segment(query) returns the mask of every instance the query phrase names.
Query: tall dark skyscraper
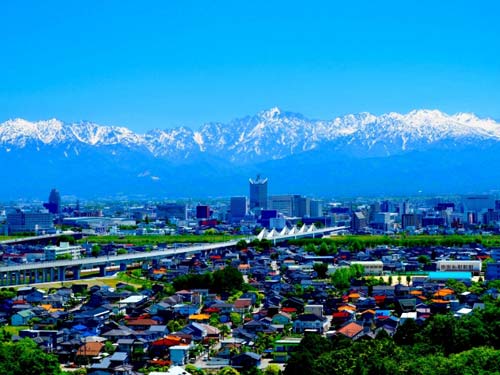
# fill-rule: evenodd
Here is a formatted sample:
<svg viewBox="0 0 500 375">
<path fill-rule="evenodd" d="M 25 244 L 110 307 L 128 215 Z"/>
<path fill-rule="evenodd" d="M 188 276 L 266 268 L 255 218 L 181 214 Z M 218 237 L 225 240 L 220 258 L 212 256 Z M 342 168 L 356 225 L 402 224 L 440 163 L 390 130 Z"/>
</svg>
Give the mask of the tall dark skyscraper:
<svg viewBox="0 0 500 375">
<path fill-rule="evenodd" d="M 61 199 L 59 191 L 56 189 L 52 189 L 49 195 L 48 201 L 49 202 L 44 204 L 44 207 L 47 208 L 50 213 L 55 214 L 60 214 L 61 212 Z"/>
<path fill-rule="evenodd" d="M 230 206 L 231 216 L 232 220 L 240 220 L 246 216 L 247 212 L 247 198 L 245 197 L 231 197 L 230 202 Z"/>
<path fill-rule="evenodd" d="M 266 209 L 267 205 L 268 193 L 267 186 L 268 178 L 262 178 L 258 174 L 255 180 L 249 178 L 250 198 L 250 209 L 258 208 L 261 209 Z"/>
</svg>

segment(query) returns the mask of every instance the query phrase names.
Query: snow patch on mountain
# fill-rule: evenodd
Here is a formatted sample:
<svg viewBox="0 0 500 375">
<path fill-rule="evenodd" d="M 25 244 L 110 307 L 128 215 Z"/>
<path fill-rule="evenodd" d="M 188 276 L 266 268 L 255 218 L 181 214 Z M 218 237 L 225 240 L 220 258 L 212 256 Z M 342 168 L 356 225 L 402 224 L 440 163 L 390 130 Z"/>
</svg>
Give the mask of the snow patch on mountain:
<svg viewBox="0 0 500 375">
<path fill-rule="evenodd" d="M 185 160 L 199 154 L 224 156 L 232 162 L 247 163 L 280 159 L 296 154 L 326 147 L 330 150 L 352 154 L 362 157 L 390 155 L 435 147 L 454 147 L 458 145 L 475 144 L 485 141 L 500 142 L 500 124 L 491 119 L 482 119 L 471 113 L 460 113 L 449 115 L 437 110 L 415 110 L 405 114 L 392 112 L 378 116 L 368 113 L 350 114 L 329 120 L 310 120 L 300 114 L 284 111 L 275 107 L 255 115 L 233 120 L 227 124 L 217 123 L 205 123 L 197 132 L 184 127 L 162 130 L 156 129 L 140 135 L 123 126 L 102 126 L 91 122 L 65 123 L 56 119 L 33 122 L 22 119 L 8 120 L 0 124 L 0 146 L 6 151 L 33 146 L 39 150 L 44 147 L 63 145 L 67 151 L 71 149 L 77 158 L 82 146 L 111 148 L 110 152 L 117 155 L 116 146 L 147 152 L 158 158 Z"/>
</svg>

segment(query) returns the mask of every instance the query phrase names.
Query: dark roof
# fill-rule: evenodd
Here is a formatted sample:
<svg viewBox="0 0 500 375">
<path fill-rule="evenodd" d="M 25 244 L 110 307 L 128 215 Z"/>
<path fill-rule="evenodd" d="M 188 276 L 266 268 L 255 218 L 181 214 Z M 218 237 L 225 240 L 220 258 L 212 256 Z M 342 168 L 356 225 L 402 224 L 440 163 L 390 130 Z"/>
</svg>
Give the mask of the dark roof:
<svg viewBox="0 0 500 375">
<path fill-rule="evenodd" d="M 246 352 L 239 355 L 234 358 L 239 357 L 246 356 L 258 361 L 259 360 L 261 359 L 261 355 L 258 354 L 253 352 Z"/>
<path fill-rule="evenodd" d="M 302 314 L 298 316 L 298 320 L 303 321 L 314 321 L 321 320 L 319 321 L 324 321 L 327 319 L 324 317 L 320 317 L 314 314 Z"/>
</svg>

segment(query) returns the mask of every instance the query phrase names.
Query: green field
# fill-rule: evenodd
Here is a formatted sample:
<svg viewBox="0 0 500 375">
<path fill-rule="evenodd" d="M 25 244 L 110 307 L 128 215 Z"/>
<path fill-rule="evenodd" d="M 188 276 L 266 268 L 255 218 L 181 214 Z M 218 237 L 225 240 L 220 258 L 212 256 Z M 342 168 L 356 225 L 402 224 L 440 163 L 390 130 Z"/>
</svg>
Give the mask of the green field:
<svg viewBox="0 0 500 375">
<path fill-rule="evenodd" d="M 381 235 L 348 235 L 346 236 L 334 236 L 323 239 L 317 239 L 307 238 L 289 241 L 289 244 L 302 245 L 311 243 L 317 245 L 321 244 L 322 241 L 328 244 L 333 244 L 338 247 L 354 248 L 355 250 L 363 248 L 372 248 L 381 245 L 401 246 L 408 247 L 449 246 L 459 246 L 473 244 L 481 244 L 487 247 L 500 247 L 500 235 L 489 235 L 485 236 L 479 235 L 398 235 L 391 236 Z"/>
<path fill-rule="evenodd" d="M 1 329 L 5 330 L 8 334 L 13 335 L 18 335 L 20 330 L 28 329 L 31 327 L 27 326 L 15 326 L 5 325 L 7 326 L 3 326 Z"/>
<path fill-rule="evenodd" d="M 0 235 L 0 241 L 1 241 L 12 239 L 17 237 L 11 236 L 4 236 Z"/>
<path fill-rule="evenodd" d="M 171 244 L 176 243 L 211 243 L 222 242 L 241 238 L 246 236 L 225 235 L 221 234 L 216 234 L 214 235 L 153 235 L 131 236 L 90 236 L 78 241 L 81 243 L 85 242 L 101 244 L 113 243 L 118 244 L 131 244 L 140 246 L 147 245 L 153 245 L 163 243 Z"/>
</svg>

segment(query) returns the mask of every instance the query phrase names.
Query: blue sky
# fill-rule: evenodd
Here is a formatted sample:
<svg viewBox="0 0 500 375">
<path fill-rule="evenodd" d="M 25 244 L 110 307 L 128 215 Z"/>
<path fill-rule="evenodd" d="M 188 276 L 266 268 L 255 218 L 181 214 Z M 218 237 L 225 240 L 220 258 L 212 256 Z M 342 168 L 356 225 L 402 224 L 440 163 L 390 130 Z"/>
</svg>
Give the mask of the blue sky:
<svg viewBox="0 0 500 375">
<path fill-rule="evenodd" d="M 500 120 L 500 1 L 425 0 L 385 1 L 226 1 L 208 0 L 128 1 L 124 0 L 48 1 L 1 1 L 0 11 L 0 122 L 9 118 L 20 117 L 35 120 L 55 117 L 67 121 L 91 120 L 103 124 L 125 125 L 137 131 L 183 125 L 197 127 L 206 121 L 225 121 L 275 106 L 302 113 L 308 117 L 325 119 L 348 113 L 367 111 L 377 114 L 393 111 L 404 112 L 417 108 L 437 108 L 449 113 L 470 111 Z"/>
</svg>

